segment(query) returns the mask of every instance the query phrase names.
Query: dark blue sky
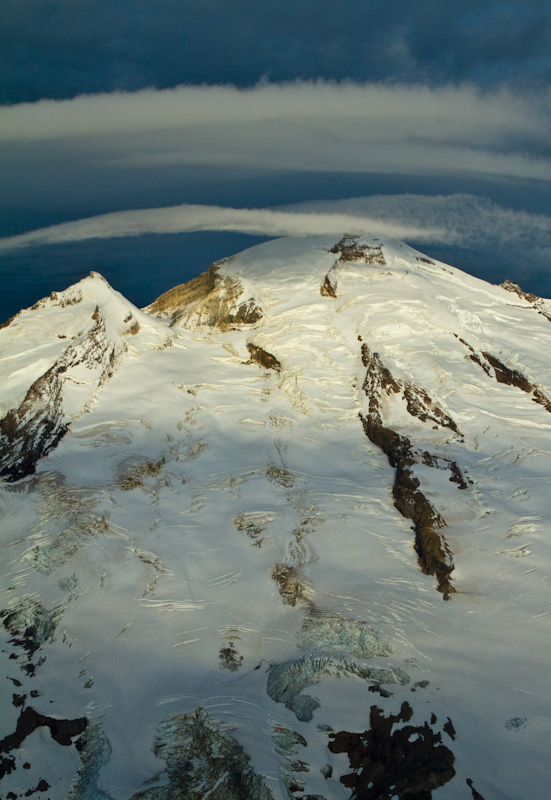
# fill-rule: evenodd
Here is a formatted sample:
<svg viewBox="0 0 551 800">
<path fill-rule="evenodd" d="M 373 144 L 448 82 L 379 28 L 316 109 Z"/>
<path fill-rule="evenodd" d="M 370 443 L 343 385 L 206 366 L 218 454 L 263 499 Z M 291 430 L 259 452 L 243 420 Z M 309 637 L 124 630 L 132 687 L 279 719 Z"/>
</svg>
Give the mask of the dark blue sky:
<svg viewBox="0 0 551 800">
<path fill-rule="evenodd" d="M 61 99 L 84 93 L 109 92 L 119 89 L 130 91 L 145 87 L 165 88 L 183 83 L 233 83 L 239 86 L 253 86 L 265 75 L 273 82 L 318 78 L 363 81 L 389 80 L 432 84 L 471 81 L 484 85 L 509 82 L 524 86 L 548 86 L 551 75 L 551 18 L 548 0 L 457 0 L 453 4 L 430 0 L 342 0 L 338 4 L 330 0 L 238 0 L 30 0 L 4 0 L 0 7 L 0 48 L 3 79 L 0 103 L 32 101 L 45 97 Z"/>
<path fill-rule="evenodd" d="M 0 12 L 0 129 L 11 131 L 0 142 L 0 236 L 13 236 L 56 224 L 132 209 L 163 208 L 183 204 L 262 209 L 321 201 L 324 213 L 360 208 L 378 216 L 365 197 L 386 197 L 384 219 L 446 230 L 440 241 L 435 234 L 411 242 L 425 251 L 494 281 L 512 277 L 539 294 L 551 295 L 549 219 L 551 215 L 551 12 L 548 0 L 460 0 L 452 5 L 432 0 L 344 0 L 339 3 L 309 0 L 252 1 L 194 0 L 3 0 Z M 139 305 L 204 268 L 212 261 L 271 235 L 269 226 L 247 237 L 248 226 L 212 232 L 197 220 L 195 229 L 188 221 L 177 233 L 153 232 L 148 222 L 140 238 L 127 239 L 124 224 L 112 239 L 97 231 L 64 244 L 53 234 L 49 243 L 26 242 L 23 248 L 3 251 L 0 261 L 1 318 L 54 289 L 62 289 L 94 267 Z M 227 97 L 208 90 L 214 84 L 247 89 L 248 93 Z M 469 234 L 470 220 L 487 219 L 492 230 Z M 203 87 L 195 94 L 162 92 L 181 85 Z M 350 84 L 367 87 L 364 93 L 345 94 Z M 72 98 L 100 94 L 82 106 Z M 411 194 L 434 201 L 414 204 Z M 302 88 L 298 99 L 292 87 L 297 80 Z M 33 103 L 31 117 L 23 105 Z"/>
</svg>

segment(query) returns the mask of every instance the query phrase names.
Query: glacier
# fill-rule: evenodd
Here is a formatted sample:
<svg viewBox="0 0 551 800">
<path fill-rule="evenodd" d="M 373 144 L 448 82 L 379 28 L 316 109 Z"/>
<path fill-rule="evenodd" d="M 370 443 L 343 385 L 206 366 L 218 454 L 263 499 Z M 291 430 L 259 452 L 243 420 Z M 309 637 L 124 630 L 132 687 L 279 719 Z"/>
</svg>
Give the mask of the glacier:
<svg viewBox="0 0 551 800">
<path fill-rule="evenodd" d="M 544 800 L 549 794 L 551 565 L 549 490 L 551 482 L 551 301 L 527 293 L 510 281 L 496 287 L 423 255 L 402 242 L 370 235 L 277 238 L 215 263 L 205 273 L 138 309 L 96 273 L 16 314 L 0 327 L 1 660 L 0 781 L 2 796 L 79 800 L 205 800 L 374 800 L 378 798 Z"/>
</svg>

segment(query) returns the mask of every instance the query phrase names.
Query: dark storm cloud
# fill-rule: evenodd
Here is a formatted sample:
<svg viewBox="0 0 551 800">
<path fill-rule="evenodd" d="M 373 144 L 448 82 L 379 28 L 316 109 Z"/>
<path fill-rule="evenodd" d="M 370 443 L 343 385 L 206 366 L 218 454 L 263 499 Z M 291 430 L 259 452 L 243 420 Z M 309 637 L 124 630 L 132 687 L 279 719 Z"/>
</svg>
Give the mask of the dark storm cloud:
<svg viewBox="0 0 551 800">
<path fill-rule="evenodd" d="M 305 78 L 412 81 L 433 84 L 471 80 L 483 84 L 510 82 L 533 87 L 551 78 L 551 12 L 547 0 L 459 0 L 451 4 L 429 0 L 343 0 L 339 3 L 322 0 L 242 0 L 238 3 L 222 0 L 48 0 L 4 0 L 0 8 L 0 68 L 4 77 L 0 103 L 30 101 L 43 97 L 66 98 L 82 93 L 157 87 L 163 88 L 187 82 L 233 83 L 239 86 L 252 86 L 264 75 L 274 82 Z"/>
</svg>

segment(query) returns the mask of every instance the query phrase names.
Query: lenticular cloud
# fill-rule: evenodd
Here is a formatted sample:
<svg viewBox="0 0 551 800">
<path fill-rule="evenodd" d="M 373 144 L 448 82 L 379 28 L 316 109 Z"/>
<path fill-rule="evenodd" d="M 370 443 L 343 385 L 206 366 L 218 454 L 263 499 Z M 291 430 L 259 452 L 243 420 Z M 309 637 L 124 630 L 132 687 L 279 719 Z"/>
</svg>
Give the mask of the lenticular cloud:
<svg viewBox="0 0 551 800">
<path fill-rule="evenodd" d="M 546 247 L 551 230 L 551 221 L 549 217 L 501 207 L 487 199 L 467 194 L 429 196 L 402 194 L 398 195 L 380 195 L 339 200 L 307 202 L 276 208 L 237 208 L 188 204 L 159 208 L 127 210 L 59 224 L 0 240 L 0 252 L 27 247 L 97 239 L 107 239 L 148 234 L 171 234 L 202 231 L 227 231 L 274 237 L 364 231 L 419 242 L 476 247 L 494 241 L 498 244 L 526 242 L 532 247 Z"/>
<path fill-rule="evenodd" d="M 241 209 L 186 204 L 171 207 L 122 211 L 60 224 L 0 240 L 0 251 L 30 246 L 82 241 L 88 239 L 106 239 L 151 233 L 166 234 L 208 230 L 235 231 L 256 235 L 280 236 L 297 235 L 310 235 L 320 233 L 337 233 L 347 230 L 360 232 L 364 230 L 375 230 L 382 234 L 402 238 L 434 240 L 442 236 L 444 232 L 437 228 L 421 227 L 391 220 L 375 219 L 361 214 L 278 211 L 270 209 Z"/>
<path fill-rule="evenodd" d="M 458 173 L 543 179 L 551 177 L 551 166 L 547 150 L 549 111 L 547 97 L 524 96 L 506 89 L 484 93 L 472 86 L 430 88 L 422 85 L 337 84 L 320 81 L 283 84 L 260 84 L 248 90 L 229 86 L 182 86 L 170 89 L 82 96 L 63 101 L 44 100 L 0 109 L 0 141 L 26 142 L 31 150 L 47 140 L 68 140 L 88 157 L 90 142 L 95 155 L 121 167 L 162 166 L 178 164 L 217 165 L 273 170 L 443 174 Z"/>
</svg>

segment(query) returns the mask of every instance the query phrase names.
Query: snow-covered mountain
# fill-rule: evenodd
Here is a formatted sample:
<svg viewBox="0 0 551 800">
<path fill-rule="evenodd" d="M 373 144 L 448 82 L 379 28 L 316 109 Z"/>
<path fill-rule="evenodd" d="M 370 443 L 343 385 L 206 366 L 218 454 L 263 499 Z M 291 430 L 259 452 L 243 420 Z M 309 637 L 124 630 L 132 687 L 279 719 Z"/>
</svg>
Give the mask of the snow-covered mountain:
<svg viewBox="0 0 551 800">
<path fill-rule="evenodd" d="M 19 313 L 0 330 L 0 499 L 2 518 L 2 708 L 0 754 L 2 796 L 81 800 L 242 800 L 416 798 L 540 800 L 549 797 L 551 716 L 551 556 L 549 494 L 551 483 L 551 302 L 526 294 L 512 282 L 496 287 L 437 262 L 396 241 L 349 235 L 275 240 L 233 256 L 139 310 L 95 274 Z"/>
</svg>

